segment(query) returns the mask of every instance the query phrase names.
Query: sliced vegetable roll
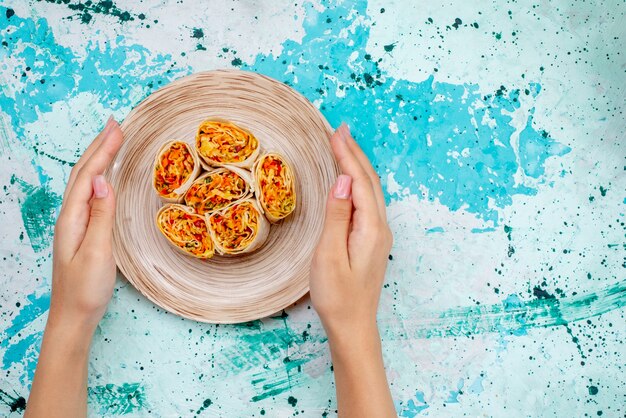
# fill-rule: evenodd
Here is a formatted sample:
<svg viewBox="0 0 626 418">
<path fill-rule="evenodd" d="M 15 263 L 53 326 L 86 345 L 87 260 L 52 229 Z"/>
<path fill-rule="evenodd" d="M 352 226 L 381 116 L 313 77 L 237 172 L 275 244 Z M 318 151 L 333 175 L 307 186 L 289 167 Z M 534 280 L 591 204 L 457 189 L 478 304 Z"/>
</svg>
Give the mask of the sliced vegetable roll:
<svg viewBox="0 0 626 418">
<path fill-rule="evenodd" d="M 205 259 L 211 258 L 214 254 L 214 246 L 207 225 L 206 218 L 195 213 L 192 209 L 180 204 L 166 204 L 158 212 L 156 218 L 156 222 L 159 229 L 170 242 L 172 244 L 180 250 L 195 257 Z"/>
<path fill-rule="evenodd" d="M 296 207 L 295 175 L 292 166 L 288 163 L 284 157 L 276 153 L 269 153 L 260 157 L 255 164 L 253 169 L 254 185 L 256 196 L 265 215 L 269 221 L 275 223 L 286 217 L 294 211 Z"/>
<path fill-rule="evenodd" d="M 158 195 L 164 200 L 168 202 L 181 202 L 185 192 L 191 185 L 200 172 L 201 166 L 200 161 L 194 149 L 188 144 L 182 141 L 173 141 L 163 145 L 156 156 L 153 173 L 153 186 Z"/>
<path fill-rule="evenodd" d="M 196 148 L 201 159 L 210 166 L 219 167 L 228 164 L 237 167 L 250 168 L 253 164 L 259 152 L 259 143 L 256 137 L 249 132 L 229 122 L 220 120 L 206 120 L 199 127 L 196 137 Z"/>
<path fill-rule="evenodd" d="M 202 215 L 212 213 L 247 197 L 250 192 L 250 180 L 249 176 L 241 175 L 227 168 L 219 168 L 200 176 L 191 186 L 185 194 L 185 201 L 186 205 L 194 209 L 197 213 Z"/>
<path fill-rule="evenodd" d="M 209 230 L 215 245 L 216 250 L 222 254 L 229 255 L 248 253 L 253 251 L 261 246 L 267 238 L 269 231 L 269 223 L 262 214 L 255 200 L 249 198 L 227 207 L 208 216 Z"/>
</svg>

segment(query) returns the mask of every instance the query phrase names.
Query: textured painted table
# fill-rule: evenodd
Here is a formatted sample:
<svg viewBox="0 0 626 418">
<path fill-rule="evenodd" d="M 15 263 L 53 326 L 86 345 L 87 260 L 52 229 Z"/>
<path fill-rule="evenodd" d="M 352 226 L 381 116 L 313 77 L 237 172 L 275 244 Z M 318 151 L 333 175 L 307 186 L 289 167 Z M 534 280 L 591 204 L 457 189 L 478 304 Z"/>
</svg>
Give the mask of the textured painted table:
<svg viewBox="0 0 626 418">
<path fill-rule="evenodd" d="M 175 78 L 200 70 L 234 67 L 265 73 L 295 87 L 320 108 L 332 125 L 348 121 L 382 177 L 395 239 L 379 314 L 386 363 L 399 416 L 589 416 L 622 417 L 626 414 L 625 279 L 625 109 L 624 2 L 571 1 L 415 2 L 267 2 L 214 0 L 200 7 L 194 1 L 130 2 L 50 0 L 10 2 L 0 9 L 0 215 L 0 391 L 0 415 L 20 415 L 32 379 L 49 301 L 52 228 L 71 167 L 111 112 L 121 121 L 142 98 Z M 326 338 L 307 298 L 278 316 L 237 326 L 214 326 L 183 320 L 150 304 L 120 277 L 111 305 L 95 336 L 88 378 L 91 415 L 166 416 L 334 416 L 336 403 Z"/>
</svg>

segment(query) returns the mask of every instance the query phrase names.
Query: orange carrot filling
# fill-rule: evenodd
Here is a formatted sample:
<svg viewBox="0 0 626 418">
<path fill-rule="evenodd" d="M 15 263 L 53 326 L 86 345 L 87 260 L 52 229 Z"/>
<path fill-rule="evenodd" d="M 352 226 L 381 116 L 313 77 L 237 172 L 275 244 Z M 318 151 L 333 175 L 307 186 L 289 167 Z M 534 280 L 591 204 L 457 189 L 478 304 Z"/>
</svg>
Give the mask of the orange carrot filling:
<svg viewBox="0 0 626 418">
<path fill-rule="evenodd" d="M 229 204 L 243 197 L 246 192 L 246 185 L 244 180 L 237 174 L 231 171 L 225 170 L 224 171 L 216 172 L 194 182 L 185 195 L 185 203 L 189 206 L 196 210 L 197 213 L 202 214 L 224 208 Z"/>
<path fill-rule="evenodd" d="M 265 208 L 270 214 L 279 218 L 289 215 L 295 209 L 295 186 L 288 172 L 289 168 L 287 168 L 282 160 L 271 155 L 265 157 L 261 164 L 260 177 L 260 182 L 261 192 L 263 196 Z"/>
<path fill-rule="evenodd" d="M 200 154 L 209 160 L 218 163 L 236 163 L 243 162 L 257 150 L 258 146 L 258 140 L 253 135 L 230 123 L 214 121 L 208 121 L 201 124 L 196 139 L 196 146 Z"/>
<path fill-rule="evenodd" d="M 156 189 L 161 196 L 166 197 L 175 197 L 176 193 L 175 190 L 182 186 L 188 180 L 194 169 L 194 162 L 193 157 L 186 143 L 180 142 L 174 142 L 166 151 L 162 153 L 155 166 L 155 183 Z"/>
<path fill-rule="evenodd" d="M 173 244 L 186 251 L 194 255 L 204 258 L 210 258 L 213 254 L 213 243 L 210 237 L 205 219 L 202 216 L 191 214 L 179 208 L 173 207 L 163 211 L 159 216 L 158 222 L 160 229 L 170 240 Z"/>
<path fill-rule="evenodd" d="M 246 248 L 255 238 L 258 228 L 258 212 L 250 202 L 243 202 L 227 208 L 223 213 L 216 213 L 209 218 L 210 225 L 221 245 L 228 250 L 236 250 Z"/>
</svg>

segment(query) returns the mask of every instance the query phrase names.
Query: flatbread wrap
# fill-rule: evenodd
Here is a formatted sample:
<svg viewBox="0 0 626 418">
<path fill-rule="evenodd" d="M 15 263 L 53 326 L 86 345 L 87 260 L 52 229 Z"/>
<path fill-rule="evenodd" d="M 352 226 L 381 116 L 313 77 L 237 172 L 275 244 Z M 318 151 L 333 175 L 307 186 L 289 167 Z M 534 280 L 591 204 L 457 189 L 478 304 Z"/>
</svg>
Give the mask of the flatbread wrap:
<svg viewBox="0 0 626 418">
<path fill-rule="evenodd" d="M 210 214 L 214 212 L 246 198 L 250 193 L 250 176 L 241 175 L 235 171 L 222 167 L 203 174 L 197 178 L 187 191 L 184 198 L 185 204 L 195 210 L 195 212 L 201 215 Z"/>
<path fill-rule="evenodd" d="M 295 174 L 293 168 L 286 158 L 277 153 L 268 153 L 261 156 L 256 162 L 253 168 L 253 180 L 256 197 L 264 214 L 270 222 L 275 223 L 290 215 L 296 209 L 296 201 Z"/>
<path fill-rule="evenodd" d="M 200 161 L 194 148 L 185 142 L 181 141 L 172 141 L 163 145 L 159 150 L 155 159 L 153 170 L 153 187 L 157 194 L 166 202 L 181 202 L 185 193 L 199 174 L 201 167 Z"/>
<path fill-rule="evenodd" d="M 201 122 L 196 135 L 196 149 L 205 166 L 218 167 L 228 165 L 249 169 L 253 165 L 255 160 L 259 153 L 259 141 L 255 136 L 246 130 L 228 121 L 216 119 L 212 119 Z"/>
<path fill-rule="evenodd" d="M 217 251 L 224 255 L 233 255 L 249 253 L 260 247 L 266 240 L 269 233 L 270 225 L 263 215 L 257 203 L 254 199 L 248 198 L 207 216 L 210 233 Z"/>
<path fill-rule="evenodd" d="M 161 232 L 168 240 L 173 245 L 184 253 L 200 259 L 210 259 L 214 254 L 214 245 L 207 226 L 207 222 L 205 217 L 196 213 L 190 208 L 183 205 L 170 203 L 163 206 L 157 214 L 156 219 L 157 226 Z"/>
</svg>

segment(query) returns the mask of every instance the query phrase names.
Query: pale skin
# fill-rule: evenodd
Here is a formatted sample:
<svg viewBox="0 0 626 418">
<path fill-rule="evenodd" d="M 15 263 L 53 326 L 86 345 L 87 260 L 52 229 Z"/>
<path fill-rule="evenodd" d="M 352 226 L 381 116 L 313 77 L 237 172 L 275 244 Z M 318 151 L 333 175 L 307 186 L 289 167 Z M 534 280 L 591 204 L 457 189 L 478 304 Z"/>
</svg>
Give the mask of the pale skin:
<svg viewBox="0 0 626 418">
<path fill-rule="evenodd" d="M 342 125 L 331 138 L 331 145 L 342 172 L 328 195 L 324 228 L 311 265 L 310 285 L 312 302 L 327 333 L 334 369 L 337 391 L 339 417 L 396 417 L 384 369 L 380 339 L 376 319 L 378 304 L 392 238 L 386 219 L 384 199 L 379 179 L 367 158 L 352 137 L 346 125 Z M 115 213 L 114 190 L 102 175 L 122 144 L 123 136 L 119 125 L 111 118 L 74 167 L 69 179 L 55 230 L 51 303 L 37 366 L 25 414 L 27 418 L 85 417 L 87 413 L 87 376 L 90 345 L 96 327 L 104 314 L 114 289 L 116 268 L 112 253 L 112 232 Z"/>
</svg>

